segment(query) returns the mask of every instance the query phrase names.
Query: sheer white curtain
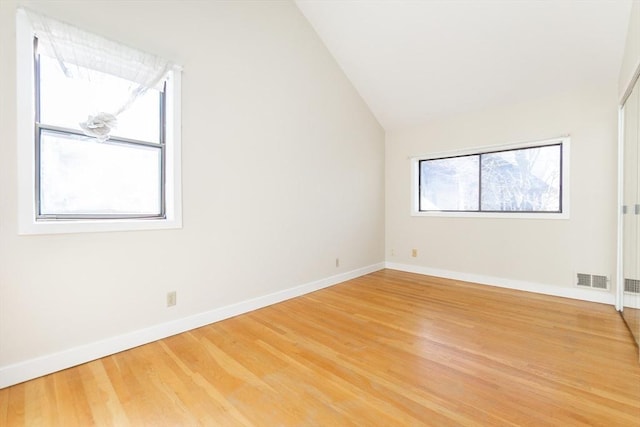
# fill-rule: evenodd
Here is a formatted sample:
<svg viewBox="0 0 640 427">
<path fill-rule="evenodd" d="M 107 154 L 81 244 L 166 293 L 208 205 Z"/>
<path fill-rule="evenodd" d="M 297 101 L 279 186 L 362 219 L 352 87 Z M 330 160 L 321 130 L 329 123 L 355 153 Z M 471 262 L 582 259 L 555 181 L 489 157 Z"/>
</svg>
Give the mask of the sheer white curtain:
<svg viewBox="0 0 640 427">
<path fill-rule="evenodd" d="M 36 12 L 25 9 L 38 40 L 38 52 L 55 59 L 66 76 L 70 78 L 99 81 L 101 73 L 118 77 L 130 82 L 128 96 L 120 101 L 117 106 L 110 105 L 111 110 L 105 112 L 98 107 L 98 111 L 87 111 L 87 120 L 79 124 L 86 135 L 95 137 L 103 141 L 109 138 L 110 131 L 117 126 L 117 116 L 123 112 L 140 96 L 149 90 L 162 90 L 168 73 L 173 68 L 173 64 L 162 58 L 121 44 L 68 24 L 58 21 Z"/>
</svg>

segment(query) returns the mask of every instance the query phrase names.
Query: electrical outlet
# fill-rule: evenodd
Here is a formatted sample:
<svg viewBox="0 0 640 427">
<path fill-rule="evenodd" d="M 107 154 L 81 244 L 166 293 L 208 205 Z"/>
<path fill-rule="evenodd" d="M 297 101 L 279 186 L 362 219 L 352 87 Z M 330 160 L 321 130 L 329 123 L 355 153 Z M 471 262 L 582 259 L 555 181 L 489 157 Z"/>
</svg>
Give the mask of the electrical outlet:
<svg viewBox="0 0 640 427">
<path fill-rule="evenodd" d="M 338 258 L 336 258 L 335 263 L 336 268 L 340 267 L 340 259 Z"/>
<path fill-rule="evenodd" d="M 418 251 L 418 250 L 414 248 L 413 250 L 412 248 L 411 255 L 413 257 L 417 257 Z"/>
<path fill-rule="evenodd" d="M 167 298 L 166 303 L 167 301 L 167 307 L 175 306 L 177 302 L 177 298 L 176 291 L 172 291 L 167 293 Z"/>
<path fill-rule="evenodd" d="M 390 249 L 390 254 L 391 256 L 395 256 L 395 251 L 392 247 L 392 249 Z"/>
</svg>

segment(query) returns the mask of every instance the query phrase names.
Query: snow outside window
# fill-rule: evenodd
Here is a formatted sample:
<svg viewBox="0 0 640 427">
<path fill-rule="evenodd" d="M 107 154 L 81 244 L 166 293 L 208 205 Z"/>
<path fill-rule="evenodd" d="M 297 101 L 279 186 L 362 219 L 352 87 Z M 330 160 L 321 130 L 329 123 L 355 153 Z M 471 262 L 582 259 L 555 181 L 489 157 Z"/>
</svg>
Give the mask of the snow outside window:
<svg viewBox="0 0 640 427">
<path fill-rule="evenodd" d="M 470 152 L 414 158 L 414 215 L 447 215 L 469 214 L 468 216 L 496 214 L 531 215 L 537 217 L 568 217 L 568 158 L 569 138 L 561 138 L 557 140 L 537 142 Z"/>
</svg>

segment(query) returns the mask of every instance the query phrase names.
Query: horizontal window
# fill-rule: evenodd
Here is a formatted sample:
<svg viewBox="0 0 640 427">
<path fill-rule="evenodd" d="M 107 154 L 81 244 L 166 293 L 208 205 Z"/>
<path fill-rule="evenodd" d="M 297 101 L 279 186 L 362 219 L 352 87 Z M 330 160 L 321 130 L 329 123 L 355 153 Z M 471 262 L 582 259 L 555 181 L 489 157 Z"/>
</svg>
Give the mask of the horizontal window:
<svg viewBox="0 0 640 427">
<path fill-rule="evenodd" d="M 433 156 L 414 159 L 414 215 L 452 215 L 465 214 L 487 216 L 511 214 L 516 215 L 530 215 L 542 217 L 567 217 L 568 165 L 568 137 L 557 140 L 537 142 L 496 148 L 473 152 L 452 153 L 447 155 Z"/>
</svg>

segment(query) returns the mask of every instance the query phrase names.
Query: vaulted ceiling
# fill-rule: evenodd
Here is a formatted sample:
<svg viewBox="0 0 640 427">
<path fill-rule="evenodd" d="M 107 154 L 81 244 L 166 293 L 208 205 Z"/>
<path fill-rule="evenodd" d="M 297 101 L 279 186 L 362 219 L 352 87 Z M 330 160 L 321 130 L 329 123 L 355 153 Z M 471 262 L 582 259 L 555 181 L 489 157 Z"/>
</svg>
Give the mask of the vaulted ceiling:
<svg viewBox="0 0 640 427">
<path fill-rule="evenodd" d="M 499 106 L 552 95 L 560 91 L 578 90 L 586 86 L 617 84 L 632 0 L 328 0 L 297 0 L 296 3 L 383 126 L 387 130 L 421 123 L 437 117 Z"/>
</svg>

